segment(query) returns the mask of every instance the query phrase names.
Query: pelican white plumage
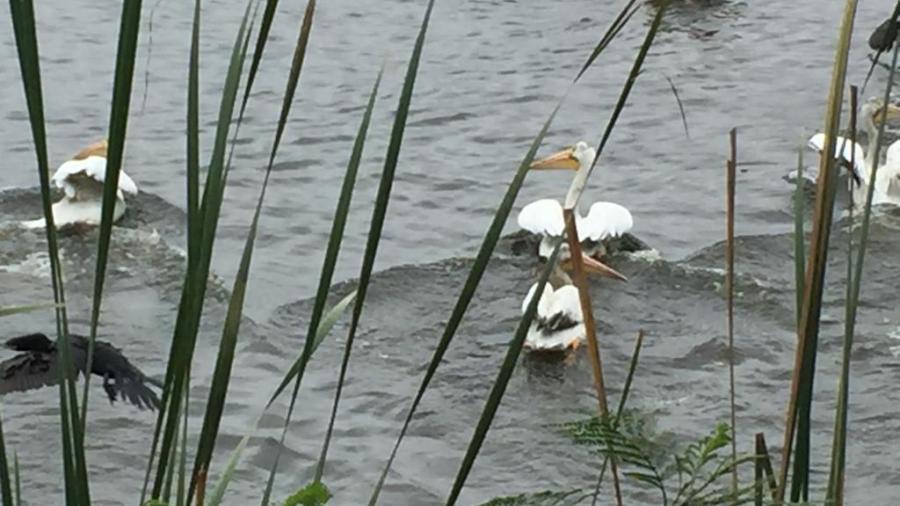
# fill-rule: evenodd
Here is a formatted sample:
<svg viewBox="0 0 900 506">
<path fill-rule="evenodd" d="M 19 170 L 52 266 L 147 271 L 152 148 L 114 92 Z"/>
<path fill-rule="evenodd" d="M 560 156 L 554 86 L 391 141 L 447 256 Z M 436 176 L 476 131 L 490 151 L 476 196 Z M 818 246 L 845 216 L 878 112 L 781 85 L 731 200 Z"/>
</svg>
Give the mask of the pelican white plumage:
<svg viewBox="0 0 900 506">
<path fill-rule="evenodd" d="M 858 143 L 840 136 L 836 138 L 835 157 L 841 159 L 850 170 L 851 175 L 850 186 L 853 192 L 854 201 L 859 206 L 864 205 L 871 177 L 872 169 L 878 161 L 875 150 L 878 132 L 876 121 L 886 121 L 900 116 L 900 108 L 893 104 L 884 107 L 880 99 L 870 99 L 863 106 L 860 114 L 863 126 L 868 135 L 868 145 L 865 151 Z M 874 182 L 873 205 L 884 204 L 900 205 L 900 141 L 896 141 L 888 147 L 885 163 L 878 166 Z M 808 146 L 820 154 L 824 151 L 825 138 L 824 134 L 818 132 L 809 139 Z"/>
<path fill-rule="evenodd" d="M 565 270 L 571 263 L 565 242 L 559 254 L 561 259 L 554 267 L 538 302 L 535 317 L 530 326 L 524 342 L 525 348 L 533 350 L 562 350 L 578 348 L 586 337 L 583 317 L 578 290 Z M 611 268 L 583 253 L 582 261 L 586 271 L 608 277 L 625 281 L 626 278 Z M 530 288 L 522 304 L 522 312 L 525 313 L 539 286 L 536 281 Z"/>
<path fill-rule="evenodd" d="M 618 237 L 632 229 L 633 217 L 628 209 L 616 203 L 599 201 L 592 204 L 587 215 L 576 214 L 576 228 L 584 247 L 592 256 L 601 257 L 605 254 L 603 240 Z M 552 250 L 553 238 L 564 235 L 565 229 L 562 205 L 555 199 L 542 199 L 524 206 L 518 216 L 518 224 L 522 228 L 543 237 L 539 247 L 539 256 L 547 257 Z M 596 151 L 586 143 L 582 141 L 540 160 L 533 162 L 530 169 L 545 170 L 559 169 L 576 170 L 576 179 L 585 179 L 596 155 Z"/>
<path fill-rule="evenodd" d="M 56 227 L 78 223 L 93 225 L 99 225 L 101 220 L 103 191 L 106 169 L 108 144 L 105 139 L 85 148 L 60 166 L 51 179 L 51 183 L 64 192 L 63 198 L 51 206 Z M 118 221 L 126 211 L 125 194 L 134 195 L 138 193 L 137 185 L 124 171 L 120 171 L 118 184 L 117 199 L 114 211 L 114 221 Z M 22 222 L 22 225 L 28 228 L 40 228 L 45 226 L 45 219 Z"/>
</svg>

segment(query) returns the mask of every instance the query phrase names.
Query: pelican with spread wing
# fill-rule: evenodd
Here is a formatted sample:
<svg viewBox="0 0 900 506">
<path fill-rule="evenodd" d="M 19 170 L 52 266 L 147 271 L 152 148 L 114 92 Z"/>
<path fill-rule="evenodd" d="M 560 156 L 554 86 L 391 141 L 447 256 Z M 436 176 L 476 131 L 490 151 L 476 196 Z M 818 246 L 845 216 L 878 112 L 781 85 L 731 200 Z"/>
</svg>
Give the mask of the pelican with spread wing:
<svg viewBox="0 0 900 506">
<path fill-rule="evenodd" d="M 604 240 L 618 237 L 631 230 L 633 223 L 632 215 L 628 209 L 616 203 L 602 201 L 593 203 L 585 216 L 576 212 L 575 225 L 584 250 L 592 257 L 601 258 L 605 255 Z M 546 258 L 552 250 L 553 239 L 564 235 L 565 227 L 562 204 L 554 199 L 541 199 L 525 206 L 520 212 L 517 220 L 520 227 L 542 237 L 538 252 L 540 257 Z M 531 164 L 532 170 L 572 170 L 576 172 L 576 178 L 585 178 L 596 156 L 596 151 L 583 141 Z"/>
<path fill-rule="evenodd" d="M 854 202 L 858 205 L 864 205 L 870 184 L 874 184 L 872 205 L 885 204 L 900 205 L 900 140 L 894 142 L 887 148 L 885 164 L 878 165 L 874 182 L 870 181 L 873 169 L 878 162 L 875 150 L 878 136 L 877 122 L 900 118 L 900 107 L 890 103 L 885 107 L 880 99 L 870 99 L 862 106 L 860 116 L 863 128 L 868 132 L 868 144 L 866 150 L 852 140 L 840 136 L 836 138 L 835 155 L 849 170 L 851 178 L 849 183 L 853 193 Z M 820 154 L 824 151 L 825 137 L 824 133 L 817 133 L 808 140 L 808 146 Z"/>
<path fill-rule="evenodd" d="M 106 139 L 89 146 L 61 165 L 51 179 L 52 185 L 64 192 L 63 198 L 52 205 L 54 221 L 57 227 L 79 223 L 91 225 L 99 225 L 101 220 L 104 182 L 106 174 L 107 152 L 108 147 Z M 124 171 L 120 171 L 118 185 L 117 196 L 113 219 L 118 222 L 126 211 L 125 194 L 135 195 L 139 192 L 135 183 Z M 29 228 L 43 228 L 46 221 L 42 218 L 22 223 Z"/>
</svg>

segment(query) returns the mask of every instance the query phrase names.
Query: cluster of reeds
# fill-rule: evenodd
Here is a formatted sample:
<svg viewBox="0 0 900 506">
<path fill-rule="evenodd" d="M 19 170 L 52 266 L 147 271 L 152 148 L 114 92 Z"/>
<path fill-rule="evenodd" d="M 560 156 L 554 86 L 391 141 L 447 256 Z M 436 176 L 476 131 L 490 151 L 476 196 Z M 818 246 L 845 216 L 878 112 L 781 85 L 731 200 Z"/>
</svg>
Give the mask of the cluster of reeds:
<svg viewBox="0 0 900 506">
<path fill-rule="evenodd" d="M 279 1 L 249 0 L 235 38 L 223 86 L 211 156 L 205 171 L 201 171 L 199 124 L 199 45 L 201 26 L 201 1 L 195 0 L 188 72 L 186 155 L 187 260 L 179 307 L 171 342 L 161 406 L 147 461 L 140 504 L 221 504 L 246 443 L 257 427 L 251 425 L 222 470 L 209 469 L 227 397 L 260 215 L 269 179 L 300 81 L 306 49 L 312 41 L 316 0 L 308 0 L 300 26 L 266 170 L 233 285 L 200 432 L 186 416 L 191 369 L 223 197 L 242 118 L 247 107 Z M 324 475 L 336 415 L 382 232 L 434 1 L 429 0 L 408 64 L 394 118 L 356 290 L 329 309 L 326 305 L 383 70 L 375 76 L 344 176 L 303 347 L 269 399 L 266 410 L 291 386 L 291 396 L 281 435 L 283 444 L 305 372 L 316 350 L 343 312 L 352 304 L 351 318 L 330 418 L 312 482 L 301 486 L 284 504 L 324 504 L 330 496 Z M 58 346 L 61 351 L 59 405 L 66 504 L 91 504 L 88 456 L 83 445 L 89 410 L 89 375 L 79 398 L 67 340 L 68 327 L 58 242 L 50 206 L 49 166 L 33 0 L 9 0 L 39 173 L 51 272 L 53 303 L 2 309 L 0 314 L 50 308 L 56 312 Z M 781 503 L 785 495 L 790 457 L 794 455 L 791 502 L 808 497 L 810 395 L 815 362 L 815 348 L 835 181 L 835 161 L 823 157 L 810 254 L 798 304 L 798 354 L 781 474 L 771 499 Z M 126 137 L 142 1 L 123 1 L 108 137 L 109 149 L 102 222 L 99 228 L 90 336 L 93 348 L 102 307 L 116 189 Z M 376 504 L 401 443 L 474 296 L 535 155 L 566 96 L 562 97 L 551 111 L 512 178 L 489 227 L 377 482 L 368 504 Z M 608 410 L 600 352 L 571 212 L 567 212 L 568 237 L 575 265 L 575 282 L 581 291 L 600 417 L 608 430 L 602 444 L 612 471 L 616 503 L 623 504 L 617 464 L 634 461 L 614 439 L 639 357 L 644 335 L 638 335 L 627 381 L 614 414 Z M 445 503 L 455 505 L 491 425 L 519 357 L 527 330 L 562 241 L 541 273 L 539 287 L 516 329 Z M 827 497 L 838 504 L 842 498 L 849 358 L 872 196 L 870 191 L 848 296 L 847 325 L 832 468 Z M 847 0 L 827 117 L 830 149 L 837 130 L 855 0 Z M 598 144 L 595 168 L 636 81 L 665 11 L 665 6 L 658 8 Z M 574 86 L 641 7 L 635 0 L 628 1 L 571 81 Z M 4 504 L 23 504 L 17 457 L 10 468 L 0 426 L 0 490 Z M 733 210 L 735 153 L 730 159 L 728 294 L 733 292 Z M 717 450 L 725 440 L 732 442 L 732 460 L 716 478 L 732 473 L 739 461 L 733 441 L 734 412 L 729 434 L 716 435 L 710 444 Z M 260 492 L 262 506 L 272 504 L 272 489 L 278 472 L 279 453 Z M 760 473 L 753 486 L 760 500 L 766 459 L 756 459 Z M 571 190 L 565 208 L 575 209 L 584 184 Z M 798 273 L 802 272 L 802 217 L 798 215 Z M 732 495 L 737 502 L 739 483 L 734 470 Z M 608 462 L 604 459 L 596 486 L 598 491 Z M 758 454 L 765 453 L 765 443 L 758 439 Z M 196 448 L 188 448 L 188 439 L 197 440 Z M 251 60 L 248 72 L 243 71 L 248 56 Z"/>
</svg>

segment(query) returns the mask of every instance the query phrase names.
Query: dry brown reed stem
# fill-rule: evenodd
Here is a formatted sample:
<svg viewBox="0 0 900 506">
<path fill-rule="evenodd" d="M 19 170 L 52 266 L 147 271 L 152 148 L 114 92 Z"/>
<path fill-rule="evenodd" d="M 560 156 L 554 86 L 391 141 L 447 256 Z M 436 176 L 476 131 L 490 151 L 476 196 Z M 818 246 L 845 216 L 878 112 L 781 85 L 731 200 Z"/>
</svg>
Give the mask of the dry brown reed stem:
<svg viewBox="0 0 900 506">
<path fill-rule="evenodd" d="M 205 502 L 205 489 L 207 478 L 207 471 L 205 467 L 202 467 L 198 470 L 196 484 L 197 482 L 196 495 L 196 506 L 204 506 Z"/>
<path fill-rule="evenodd" d="M 726 245 L 726 276 L 725 283 L 727 298 L 727 324 L 729 368 L 730 404 L 732 460 L 732 490 L 734 497 L 734 505 L 738 500 L 738 478 L 737 474 L 736 425 L 734 352 L 734 265 L 735 261 L 734 242 L 734 222 L 736 178 L 736 129 L 732 128 L 730 132 L 730 156 L 727 162 L 726 199 L 727 238 Z"/>
<path fill-rule="evenodd" d="M 573 281 L 579 292 L 579 297 L 582 311 L 589 354 L 592 365 L 594 384 L 597 394 L 600 414 L 602 419 L 608 419 L 608 406 L 605 388 L 602 364 L 596 333 L 596 329 L 586 275 L 582 261 L 582 251 L 578 234 L 575 224 L 573 208 L 567 208 L 563 210 L 570 255 L 573 268 Z M 618 506 L 623 504 L 617 466 L 615 458 L 611 458 L 610 462 L 616 499 Z"/>
<path fill-rule="evenodd" d="M 762 479 L 763 475 L 765 475 L 772 499 L 775 500 L 778 487 L 770 457 L 768 452 L 764 434 L 760 432 L 755 435 L 755 452 L 757 473 L 756 474 L 757 486 L 761 488 L 763 484 Z M 757 504 L 761 504 L 761 497 L 757 497 L 760 501 Z"/>
</svg>

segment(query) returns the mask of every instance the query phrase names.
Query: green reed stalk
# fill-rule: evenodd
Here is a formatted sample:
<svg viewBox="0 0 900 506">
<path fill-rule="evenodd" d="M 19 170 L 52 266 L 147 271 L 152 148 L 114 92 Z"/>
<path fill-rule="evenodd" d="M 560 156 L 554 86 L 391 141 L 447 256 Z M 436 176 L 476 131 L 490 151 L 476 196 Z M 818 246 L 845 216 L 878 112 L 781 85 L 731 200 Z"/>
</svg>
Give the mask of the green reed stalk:
<svg viewBox="0 0 900 506">
<path fill-rule="evenodd" d="M 209 468 L 224 407 L 240 325 L 252 257 L 261 211 L 274 162 L 284 133 L 303 65 L 309 38 L 315 6 L 315 0 L 309 0 L 296 46 L 283 100 L 282 107 L 264 178 L 244 248 L 240 265 L 233 287 L 211 387 L 202 429 L 198 446 L 192 479 L 188 494 L 188 504 L 192 499 L 198 473 Z"/>
<path fill-rule="evenodd" d="M 109 124 L 107 162 L 105 172 L 100 226 L 98 230 L 97 260 L 95 269 L 90 331 L 85 369 L 91 372 L 107 267 L 114 212 L 117 201 L 119 176 L 121 171 L 132 87 L 138 35 L 140 27 L 141 0 L 123 2 L 122 10 Z M 86 373 L 82 399 L 81 428 L 82 433 L 86 430 L 90 381 L 92 374 Z"/>
<path fill-rule="evenodd" d="M 157 471 L 151 495 L 154 499 L 159 497 L 175 434 L 179 425 L 181 397 L 195 346 L 205 295 L 217 225 L 224 193 L 225 163 L 225 153 L 242 67 L 246 54 L 249 14 L 254 1 L 247 4 L 232 50 L 231 57 L 223 91 L 214 146 L 200 208 L 201 236 L 196 264 L 189 263 L 175 327 L 166 376 L 166 385 L 157 424 L 157 432 L 163 428 Z M 149 461 L 151 465 L 156 448 L 154 443 Z"/>
<path fill-rule="evenodd" d="M 52 288 L 56 310 L 57 344 L 60 351 L 59 358 L 62 367 L 58 367 L 62 448 L 66 501 L 71 504 L 78 503 L 90 504 L 89 488 L 84 457 L 83 439 L 77 417 L 78 412 L 74 370 L 68 336 L 68 325 L 62 269 L 59 259 L 57 233 L 52 210 L 48 157 L 38 49 L 35 24 L 33 0 L 10 0 L 10 8 L 23 84 L 36 155 L 51 273 Z"/>
<path fill-rule="evenodd" d="M 642 348 L 644 337 L 644 330 L 639 330 L 635 343 L 634 349 L 632 353 L 626 378 L 613 421 L 613 428 L 616 428 L 625 408 Z M 596 506 L 599 499 L 599 494 L 605 472 L 609 459 L 605 456 L 603 460 L 594 491 L 592 495 L 592 506 Z M 613 452 L 612 444 L 607 447 Z"/>
<path fill-rule="evenodd" d="M 11 481 L 9 473 L 9 466 L 7 456 L 6 447 L 2 423 L 2 416 L 0 416 L 0 498 L 2 498 L 2 504 L 14 505 L 13 500 Z"/>
<path fill-rule="evenodd" d="M 843 496 L 845 476 L 846 444 L 850 376 L 849 372 L 864 262 L 867 247 L 871 216 L 871 211 L 881 145 L 884 134 L 886 119 L 884 115 L 876 138 L 868 141 L 876 143 L 875 155 L 869 178 L 870 184 L 867 190 L 858 250 L 852 277 L 848 274 L 844 340 L 842 348 L 841 372 L 838 389 L 838 400 L 836 408 L 834 435 L 832 448 L 831 465 L 826 500 L 838 506 L 843 505 Z M 895 45 L 890 73 L 883 100 L 886 107 L 889 102 L 900 46 Z M 900 14 L 895 8 L 894 18 L 895 22 Z M 852 242 L 852 227 L 849 238 Z"/>
<path fill-rule="evenodd" d="M 357 289 L 358 293 L 353 310 L 347 337 L 331 414 L 314 480 L 320 482 L 324 471 L 324 467 L 340 400 L 359 321 L 361 317 L 369 283 L 381 237 L 384 220 L 391 195 L 391 191 L 417 75 L 429 23 L 435 0 L 429 0 L 411 55 L 400 96 L 397 111 L 392 129 L 380 183 L 377 194 Z"/>
<path fill-rule="evenodd" d="M 804 208 L 803 177 L 804 166 L 803 165 L 803 149 L 798 149 L 798 162 L 797 177 L 794 195 L 794 262 L 795 266 L 796 324 L 799 332 L 802 311 L 804 290 L 805 254 Z"/>
<path fill-rule="evenodd" d="M 520 321 L 488 398 L 485 406 L 453 484 L 451 491 L 445 504 L 451 506 L 455 505 L 467 477 L 483 443 L 503 396 L 509 380 L 515 367 L 529 328 L 537 310 L 538 305 L 550 275 L 555 266 L 562 243 L 562 238 L 558 238 L 555 243 L 553 251 L 541 272 L 536 289 Z"/>
<path fill-rule="evenodd" d="M 832 155 L 835 149 L 851 36 L 857 1 L 847 0 L 842 21 L 835 58 L 826 114 L 824 154 L 821 158 L 810 254 L 804 285 L 805 289 L 791 391 L 786 420 L 780 483 L 776 501 L 783 501 L 796 428 L 796 448 L 791 485 L 791 501 L 808 500 L 811 408 L 819 325 L 830 234 L 833 214 L 833 204 L 836 187 L 835 161 Z"/>
</svg>

